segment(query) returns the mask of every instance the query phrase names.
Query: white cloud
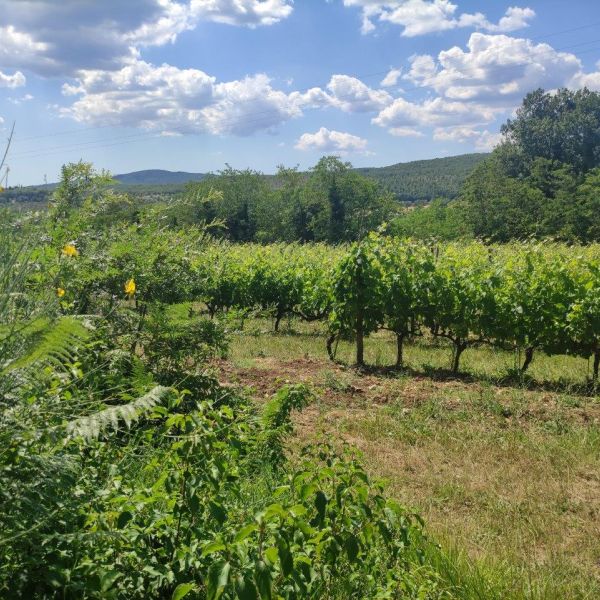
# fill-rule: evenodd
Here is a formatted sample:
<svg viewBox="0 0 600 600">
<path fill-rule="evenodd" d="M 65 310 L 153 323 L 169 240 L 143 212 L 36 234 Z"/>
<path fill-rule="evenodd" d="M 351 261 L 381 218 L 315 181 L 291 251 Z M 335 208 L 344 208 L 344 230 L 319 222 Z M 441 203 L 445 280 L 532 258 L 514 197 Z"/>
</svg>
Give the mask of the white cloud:
<svg viewBox="0 0 600 600">
<path fill-rule="evenodd" d="M 286 18 L 291 14 L 293 9 L 289 0 L 191 0 L 191 11 L 201 19 L 210 20 L 231 25 L 242 25 L 252 27 L 273 25 Z"/>
<path fill-rule="evenodd" d="M 391 134 L 397 137 L 424 137 L 425 134 L 421 131 L 415 128 L 411 127 L 392 127 L 389 131 Z"/>
<path fill-rule="evenodd" d="M 332 104 L 345 112 L 365 112 L 378 111 L 390 104 L 392 98 L 386 91 L 380 90 L 373 90 L 358 79 L 345 75 L 334 75 L 328 84 L 327 89 L 330 93 L 332 100 Z"/>
<path fill-rule="evenodd" d="M 345 154 L 349 152 L 361 152 L 366 150 L 368 144 L 367 140 L 351 134 L 328 129 L 322 126 L 316 133 L 304 133 L 297 141 L 295 147 L 301 151 L 314 150 L 321 152 L 336 152 L 341 154 Z"/>
<path fill-rule="evenodd" d="M 286 121 L 302 114 L 296 97 L 272 88 L 270 79 L 266 75 L 260 74 L 240 80 L 218 83 L 215 78 L 197 69 L 182 69 L 169 65 L 156 66 L 140 60 L 132 60 L 119 71 L 82 71 L 76 85 L 64 85 L 63 94 L 78 97 L 71 106 L 62 110 L 62 114 L 81 122 L 106 125 L 117 125 L 177 133 L 199 133 L 249 135 L 257 131 L 269 131 Z"/>
<path fill-rule="evenodd" d="M 26 94 L 19 98 L 15 98 L 11 97 L 7 98 L 8 101 L 15 105 L 20 105 L 24 102 L 26 102 L 30 101 L 34 99 L 34 96 L 30 94 Z"/>
<path fill-rule="evenodd" d="M 478 105 L 449 101 L 439 97 L 432 99 L 428 99 L 420 103 L 414 103 L 401 98 L 396 99 L 392 104 L 380 112 L 378 116 L 371 121 L 377 125 L 402 131 L 406 127 L 442 127 L 469 124 L 474 124 L 490 122 L 495 116 L 494 110 L 483 105 Z"/>
<path fill-rule="evenodd" d="M 529 20 L 532 20 L 536 16 L 535 11 L 530 8 L 509 7 L 504 15 L 496 26 L 489 24 L 485 27 L 486 30 L 492 32 L 499 32 L 506 33 L 518 30 L 529 26 Z"/>
<path fill-rule="evenodd" d="M 406 37 L 413 37 L 426 34 L 465 27 L 480 29 L 492 32 L 510 32 L 528 26 L 530 20 L 535 17 L 535 12 L 531 8 L 510 7 L 497 24 L 493 24 L 481 13 L 457 13 L 458 6 L 449 0 L 344 0 L 344 5 L 350 7 L 357 7 L 362 9 L 362 23 L 361 30 L 364 34 L 372 32 L 376 27 L 374 21 L 379 20 L 403 27 L 402 35 Z"/>
<path fill-rule="evenodd" d="M 391 87 L 396 85 L 398 81 L 402 74 L 402 69 L 398 69 L 392 68 L 383 79 L 380 84 L 383 87 Z"/>
<path fill-rule="evenodd" d="M 16 71 L 13 75 L 8 75 L 0 71 L 0 88 L 4 87 L 7 88 L 14 88 L 24 86 L 26 83 L 26 78 L 20 71 Z"/>
<path fill-rule="evenodd" d="M 101 2 L 74 0 L 0 0 L 0 14 L 9 19 L 9 25 L 0 28 L 0 67 L 27 69 L 43 75 L 74 75 L 80 70 L 100 69 L 119 70 L 124 61 L 139 57 L 139 49 L 144 46 L 159 46 L 174 41 L 181 32 L 195 28 L 200 21 L 210 21 L 251 28 L 272 25 L 288 17 L 293 10 L 291 0 L 126 0 L 105 0 Z"/>
<path fill-rule="evenodd" d="M 436 128 L 433 134 L 433 139 L 439 141 L 450 141 L 462 143 L 472 142 L 477 150 L 490 150 L 500 142 L 502 138 L 501 133 L 493 133 L 488 130 L 475 129 L 470 127 L 459 126 L 450 128 Z"/>
<path fill-rule="evenodd" d="M 218 84 L 215 88 L 216 103 L 202 111 L 202 117 L 206 122 L 208 130 L 214 134 L 250 135 L 257 131 L 271 131 L 283 123 L 302 114 L 301 110 L 286 93 L 271 88 L 270 79 L 265 75 L 256 75 L 242 80 Z"/>
<path fill-rule="evenodd" d="M 439 53 L 437 57 L 426 55 L 415 55 L 410 58 L 410 69 L 402 78 L 411 81 L 429 96 L 422 100 L 410 101 L 402 97 L 396 98 L 372 119 L 373 124 L 386 128 L 394 136 L 408 136 L 431 129 L 434 140 L 468 143 L 480 150 L 490 149 L 499 142 L 501 136 L 493 131 L 498 121 L 512 115 L 524 96 L 534 89 L 541 88 L 551 91 L 560 87 L 579 88 L 586 86 L 600 91 L 600 60 L 596 72 L 585 73 L 580 60 L 573 54 L 558 51 L 544 43 L 536 44 L 530 40 L 501 35 L 472 33 L 465 49 L 454 47 Z M 508 10 L 510 18 L 518 18 L 520 13 Z"/>
<path fill-rule="evenodd" d="M 578 58 L 572 54 L 557 51 L 547 44 L 536 44 L 529 40 L 502 35 L 488 35 L 474 32 L 467 43 L 467 52 L 457 46 L 439 53 L 437 60 L 428 55 L 413 56 L 411 68 L 405 77 L 418 85 L 432 88 L 440 95 L 450 100 L 484 103 L 494 106 L 509 107 L 520 101 L 526 93 L 539 87 L 550 89 L 566 85 L 581 71 L 582 65 Z"/>
<path fill-rule="evenodd" d="M 317 87 L 311 88 L 305 92 L 292 92 L 291 96 L 300 108 L 322 108 L 333 107 L 348 113 L 377 112 L 392 102 L 392 97 L 386 90 L 376 90 L 371 88 L 358 79 L 347 75 L 337 74 L 332 76 L 329 82 L 324 89 Z"/>
<path fill-rule="evenodd" d="M 590 90 L 600 92 L 600 60 L 596 64 L 597 72 L 587 73 L 580 72 L 575 75 L 567 87 L 581 88 L 586 87 Z"/>
</svg>

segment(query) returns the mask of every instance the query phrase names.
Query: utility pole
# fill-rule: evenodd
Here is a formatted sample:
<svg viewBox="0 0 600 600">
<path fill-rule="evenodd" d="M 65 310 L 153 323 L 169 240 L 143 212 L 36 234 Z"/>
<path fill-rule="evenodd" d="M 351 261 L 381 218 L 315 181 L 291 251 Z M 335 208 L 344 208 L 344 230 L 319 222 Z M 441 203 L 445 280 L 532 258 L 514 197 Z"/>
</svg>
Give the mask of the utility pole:
<svg viewBox="0 0 600 600">
<path fill-rule="evenodd" d="M 1 171 L 5 163 L 11 144 L 14 133 L 15 126 L 15 122 L 14 121 L 11 130 L 3 156 L 1 161 L 0 162 L 0 171 Z"/>
</svg>

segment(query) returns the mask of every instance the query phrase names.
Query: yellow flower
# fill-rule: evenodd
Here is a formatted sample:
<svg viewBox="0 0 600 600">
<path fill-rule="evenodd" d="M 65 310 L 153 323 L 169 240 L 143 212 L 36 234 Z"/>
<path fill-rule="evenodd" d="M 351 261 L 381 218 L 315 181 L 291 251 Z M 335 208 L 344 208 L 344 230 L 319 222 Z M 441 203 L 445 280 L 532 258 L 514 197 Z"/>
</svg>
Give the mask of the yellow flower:
<svg viewBox="0 0 600 600">
<path fill-rule="evenodd" d="M 63 255 L 70 257 L 74 257 L 79 255 L 79 253 L 75 245 L 71 244 L 66 244 L 68 245 L 65 245 L 62 251 Z"/>
<path fill-rule="evenodd" d="M 136 286 L 135 282 L 133 278 L 130 278 L 124 285 L 124 290 L 126 294 L 130 297 L 134 295 L 136 290 Z"/>
<path fill-rule="evenodd" d="M 63 289 L 64 288 L 58 287 L 56 291 L 56 293 L 59 298 L 62 298 L 65 294 L 65 290 Z"/>
</svg>

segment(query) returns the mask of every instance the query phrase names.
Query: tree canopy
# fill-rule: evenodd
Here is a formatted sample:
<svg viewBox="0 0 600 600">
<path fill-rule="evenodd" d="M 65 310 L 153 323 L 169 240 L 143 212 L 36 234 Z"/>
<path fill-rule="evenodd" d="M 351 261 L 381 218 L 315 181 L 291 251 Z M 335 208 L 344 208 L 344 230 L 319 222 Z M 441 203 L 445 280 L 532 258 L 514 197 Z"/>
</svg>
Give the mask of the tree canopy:
<svg viewBox="0 0 600 600">
<path fill-rule="evenodd" d="M 537 90 L 526 96 L 514 119 L 508 121 L 502 128 L 504 139 L 487 160 L 480 164 L 466 181 L 462 194 L 466 210 L 466 217 L 475 235 L 497 241 L 514 239 L 551 237 L 567 241 L 593 242 L 599 240 L 600 222 L 600 94 L 586 89 L 575 91 L 563 89 L 554 93 Z"/>
</svg>

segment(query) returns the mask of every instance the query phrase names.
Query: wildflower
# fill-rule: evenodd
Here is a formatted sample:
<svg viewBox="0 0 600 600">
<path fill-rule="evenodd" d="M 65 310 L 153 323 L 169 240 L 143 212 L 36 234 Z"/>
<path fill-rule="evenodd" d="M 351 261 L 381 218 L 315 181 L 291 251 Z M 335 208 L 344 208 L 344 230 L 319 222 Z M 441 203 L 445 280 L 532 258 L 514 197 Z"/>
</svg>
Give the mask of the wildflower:
<svg viewBox="0 0 600 600">
<path fill-rule="evenodd" d="M 124 290 L 126 294 L 130 297 L 134 295 L 136 290 L 136 286 L 135 282 L 133 278 L 130 278 L 124 285 Z"/>
<path fill-rule="evenodd" d="M 75 257 L 79 255 L 79 253 L 77 249 L 74 244 L 70 243 L 70 244 L 65 245 L 62 251 L 63 255 L 70 257 Z"/>
<path fill-rule="evenodd" d="M 56 291 L 56 293 L 58 298 L 62 298 L 65 294 L 65 290 L 61 287 L 58 287 Z"/>
</svg>

